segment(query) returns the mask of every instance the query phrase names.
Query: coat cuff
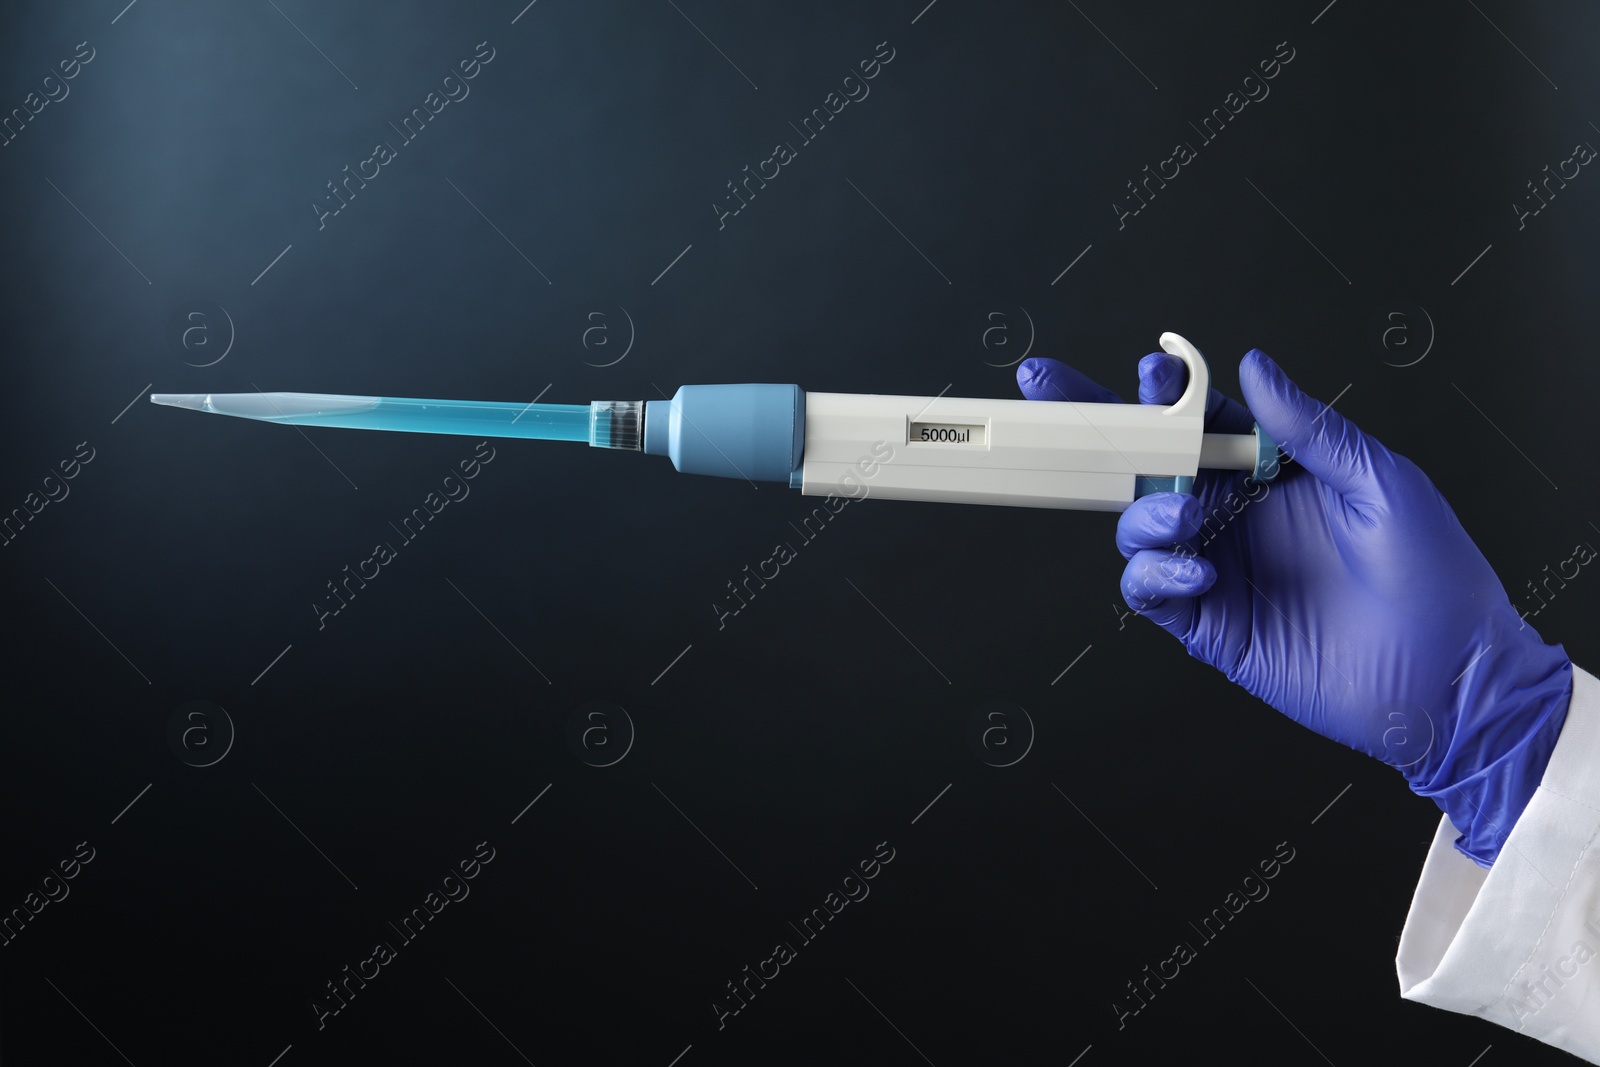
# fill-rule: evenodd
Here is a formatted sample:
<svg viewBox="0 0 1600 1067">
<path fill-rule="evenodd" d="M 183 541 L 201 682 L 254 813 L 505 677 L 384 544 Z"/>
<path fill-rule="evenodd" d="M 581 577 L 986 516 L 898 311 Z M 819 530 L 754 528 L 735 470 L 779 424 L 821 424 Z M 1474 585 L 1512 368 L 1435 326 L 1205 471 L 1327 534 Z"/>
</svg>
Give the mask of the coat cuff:
<svg viewBox="0 0 1600 1067">
<path fill-rule="evenodd" d="M 1483 870 L 1453 847 L 1459 830 L 1443 818 L 1426 859 L 1402 933 L 1396 962 L 1402 997 L 1454 1011 L 1479 1016 L 1600 1063 L 1600 837 L 1600 679 L 1574 667 L 1572 695 L 1563 729 L 1539 785 L 1492 867 Z"/>
</svg>

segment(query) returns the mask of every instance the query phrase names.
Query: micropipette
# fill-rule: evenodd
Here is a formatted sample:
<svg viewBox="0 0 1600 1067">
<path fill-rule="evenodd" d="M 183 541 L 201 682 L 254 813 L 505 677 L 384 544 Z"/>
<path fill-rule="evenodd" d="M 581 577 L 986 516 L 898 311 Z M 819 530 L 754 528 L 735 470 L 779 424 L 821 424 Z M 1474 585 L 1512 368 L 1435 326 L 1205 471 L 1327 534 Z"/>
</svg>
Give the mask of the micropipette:
<svg viewBox="0 0 1600 1067">
<path fill-rule="evenodd" d="M 1245 470 L 1257 481 L 1270 481 L 1278 471 L 1278 448 L 1258 425 L 1251 434 L 1205 434 L 1204 415 L 1210 382 L 1201 352 L 1178 334 L 1163 333 L 1161 348 L 1184 361 L 1190 375 L 1185 393 L 1171 406 L 808 392 L 793 384 L 683 385 L 669 401 L 596 401 L 586 405 L 528 404 L 301 393 L 151 394 L 157 404 L 287 424 L 570 441 L 669 457 L 679 472 L 786 483 L 806 496 L 879 496 L 883 498 L 1120 512 L 1139 496 L 1158 491 L 1189 492 L 1199 469 Z"/>
</svg>

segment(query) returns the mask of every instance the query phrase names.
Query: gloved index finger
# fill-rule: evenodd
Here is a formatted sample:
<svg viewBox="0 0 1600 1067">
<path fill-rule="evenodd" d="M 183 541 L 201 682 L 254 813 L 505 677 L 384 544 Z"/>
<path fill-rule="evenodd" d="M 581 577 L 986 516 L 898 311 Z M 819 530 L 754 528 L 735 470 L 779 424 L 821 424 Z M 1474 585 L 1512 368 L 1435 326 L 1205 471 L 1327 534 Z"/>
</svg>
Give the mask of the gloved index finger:
<svg viewBox="0 0 1600 1067">
<path fill-rule="evenodd" d="M 1123 403 L 1119 395 L 1066 364 L 1054 359 L 1035 357 L 1023 361 L 1017 368 L 1017 381 L 1020 390 L 1027 400 L 1066 401 L 1082 403 Z"/>
</svg>

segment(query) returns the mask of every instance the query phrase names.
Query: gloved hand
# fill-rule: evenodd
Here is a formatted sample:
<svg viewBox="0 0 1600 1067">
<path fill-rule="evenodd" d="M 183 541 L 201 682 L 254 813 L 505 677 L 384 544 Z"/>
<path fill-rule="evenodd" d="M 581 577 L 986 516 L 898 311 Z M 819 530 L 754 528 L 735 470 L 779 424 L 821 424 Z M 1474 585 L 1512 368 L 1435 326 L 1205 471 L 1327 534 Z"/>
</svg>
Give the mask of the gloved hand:
<svg viewBox="0 0 1600 1067">
<path fill-rule="evenodd" d="M 1482 866 L 1491 866 L 1541 778 L 1564 722 L 1572 685 L 1572 664 L 1560 645 L 1548 645 L 1518 616 L 1498 578 L 1426 475 L 1333 410 L 1302 393 L 1266 354 L 1252 349 L 1239 365 L 1247 408 L 1212 389 L 1206 409 L 1206 432 L 1249 433 L 1256 421 L 1291 459 L 1271 483 L 1254 482 L 1243 473 L 1201 470 L 1191 494 L 1155 493 L 1139 498 L 1118 519 L 1115 543 L 1128 562 L 1120 584 L 1127 605 L 1176 636 L 1190 653 L 1304 726 L 1400 769 L 1416 793 L 1433 799 L 1460 832 L 1455 847 Z M 1030 400 L 1118 402 L 1116 395 L 1055 360 L 1033 358 L 1018 365 L 1021 392 Z M 1187 368 L 1176 356 L 1155 352 L 1139 364 L 1141 403 L 1173 404 L 1186 388 Z"/>
</svg>

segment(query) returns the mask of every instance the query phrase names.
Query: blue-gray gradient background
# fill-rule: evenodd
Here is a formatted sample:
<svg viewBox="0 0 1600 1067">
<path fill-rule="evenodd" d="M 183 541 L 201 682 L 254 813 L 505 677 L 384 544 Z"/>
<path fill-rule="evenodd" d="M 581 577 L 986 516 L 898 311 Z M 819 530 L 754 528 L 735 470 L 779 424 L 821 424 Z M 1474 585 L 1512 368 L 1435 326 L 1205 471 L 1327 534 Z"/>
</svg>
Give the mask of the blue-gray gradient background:
<svg viewBox="0 0 1600 1067">
<path fill-rule="evenodd" d="M 806 540 L 796 528 L 817 502 L 783 487 L 677 475 L 663 458 L 510 440 L 410 543 L 393 529 L 475 453 L 474 439 L 282 428 L 150 406 L 143 393 L 271 389 L 552 402 L 657 398 L 688 382 L 791 381 L 813 390 L 1011 397 L 1021 353 L 1061 357 L 1133 397 L 1135 362 L 1169 329 L 1201 346 L 1222 389 L 1253 345 L 1432 474 L 1514 596 L 1600 532 L 1594 436 L 1598 178 L 1588 169 L 1518 228 L 1528 183 L 1599 137 L 1594 8 L 1578 3 L 1013 3 L 633 4 L 103 0 L 7 5 L 0 19 L 0 110 L 57 94 L 0 148 L 1 510 L 59 497 L 7 532 L 1 910 L 39 908 L 0 948 L 0 1059 L 7 1063 L 672 1063 L 1067 1064 L 1139 1063 L 1215 1054 L 1237 1062 L 1361 1062 L 1393 1053 L 1445 1064 L 1566 1062 L 1531 1040 L 1398 999 L 1392 956 L 1437 812 L 1389 769 L 1299 729 L 1121 609 L 1112 516 L 861 500 Z M 1600 579 L 1583 574 L 1534 620 L 1582 666 L 1600 663 Z M 1295 859 L 1209 944 L 1192 929 L 1283 842 Z M 810 144 L 792 130 L 883 43 L 894 57 Z M 794 928 L 883 843 L 895 858 L 809 943 Z M 1119 1030 L 1112 1002 L 1185 939 L 1199 956 Z M 410 144 L 393 129 L 483 43 L 493 57 Z M 1281 45 L 1293 58 L 1209 144 L 1193 129 Z M 713 1002 L 787 940 L 797 955 L 719 1028 Z M 715 205 L 784 140 L 798 156 L 721 227 Z M 320 228 L 316 204 L 384 140 L 396 158 Z M 797 556 L 719 629 L 716 604 L 782 542 Z M 387 540 L 398 555 L 319 627 L 329 585 Z M 1136 216 L 1128 187 L 1182 140 L 1198 153 Z M 383 943 L 396 953 L 336 1014 L 326 988 Z M 447 885 L 456 897 L 407 942 L 397 924 Z M 972 719 L 997 706 L 1008 731 L 974 746 Z M 68 82 L 43 82 L 83 41 L 93 58 Z M 90 863 L 31 898 L 84 841 Z M 444 882 L 485 841 L 471 881 Z"/>
</svg>

